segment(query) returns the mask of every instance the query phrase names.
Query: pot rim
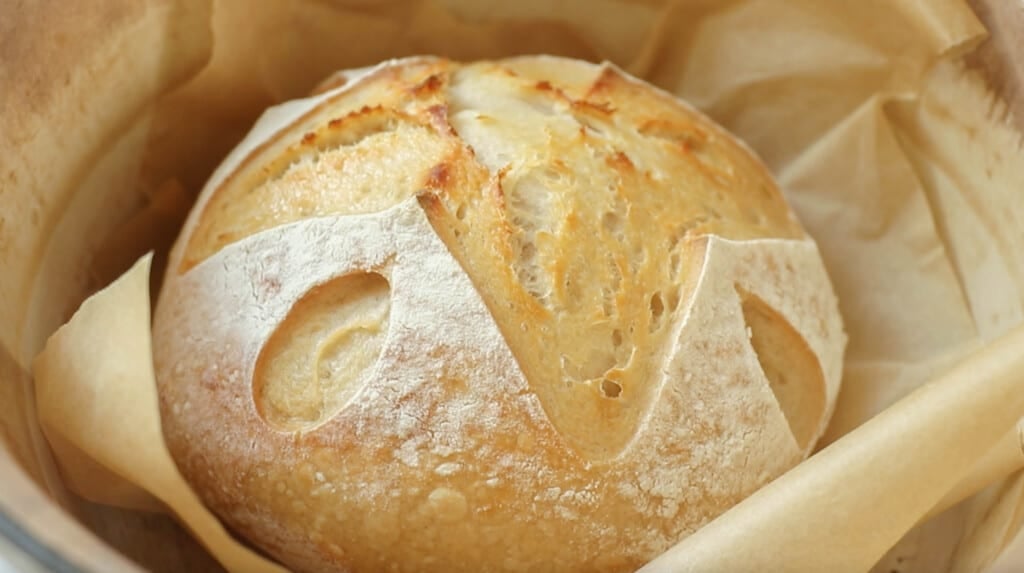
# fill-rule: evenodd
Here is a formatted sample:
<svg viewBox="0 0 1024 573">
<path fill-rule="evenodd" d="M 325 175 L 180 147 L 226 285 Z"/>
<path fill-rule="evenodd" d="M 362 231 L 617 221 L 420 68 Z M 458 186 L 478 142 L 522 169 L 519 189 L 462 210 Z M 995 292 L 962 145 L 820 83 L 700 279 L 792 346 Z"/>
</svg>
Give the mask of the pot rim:
<svg viewBox="0 0 1024 573">
<path fill-rule="evenodd" d="M 56 573 L 88 573 L 71 562 L 60 553 L 27 531 L 17 523 L 7 513 L 0 509 L 0 536 L 11 544 L 24 560 L 30 562 L 34 571 L 46 571 Z M 0 553 L 0 570 L 4 569 L 4 555 Z"/>
</svg>

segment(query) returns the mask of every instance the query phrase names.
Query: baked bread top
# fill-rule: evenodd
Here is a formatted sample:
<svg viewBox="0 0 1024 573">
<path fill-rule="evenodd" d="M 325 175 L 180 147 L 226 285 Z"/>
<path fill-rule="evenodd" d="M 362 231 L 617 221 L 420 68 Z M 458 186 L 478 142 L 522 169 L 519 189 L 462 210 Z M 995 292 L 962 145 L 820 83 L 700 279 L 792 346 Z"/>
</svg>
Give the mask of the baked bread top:
<svg viewBox="0 0 1024 573">
<path fill-rule="evenodd" d="M 436 571 L 525 570 L 630 571 L 802 459 L 825 427 L 838 389 L 845 338 L 833 293 L 816 247 L 801 229 L 766 169 L 744 145 L 689 106 L 613 67 L 549 57 L 528 57 L 464 65 L 437 58 L 412 58 L 334 77 L 314 97 L 271 110 L 208 183 L 175 248 L 154 323 L 155 353 L 165 431 L 173 454 L 202 497 L 231 526 L 297 570 Z"/>
</svg>

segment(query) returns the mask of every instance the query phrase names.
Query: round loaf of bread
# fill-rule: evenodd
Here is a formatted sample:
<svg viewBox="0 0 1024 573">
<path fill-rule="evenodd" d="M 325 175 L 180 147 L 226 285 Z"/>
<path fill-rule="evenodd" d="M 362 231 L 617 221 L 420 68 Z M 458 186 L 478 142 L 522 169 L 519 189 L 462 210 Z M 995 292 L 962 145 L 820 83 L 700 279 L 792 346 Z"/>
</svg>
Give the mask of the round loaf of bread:
<svg viewBox="0 0 1024 573">
<path fill-rule="evenodd" d="M 837 394 L 845 339 L 835 297 L 816 246 L 799 225 L 767 170 L 747 148 L 695 109 L 613 67 L 550 57 L 525 57 L 466 65 L 432 57 L 400 60 L 332 77 L 315 96 L 271 109 L 209 181 L 173 252 L 154 321 L 155 360 L 166 440 L 181 470 L 204 501 L 235 531 L 294 570 L 371 572 L 632 571 L 807 456 L 826 424 Z"/>
</svg>

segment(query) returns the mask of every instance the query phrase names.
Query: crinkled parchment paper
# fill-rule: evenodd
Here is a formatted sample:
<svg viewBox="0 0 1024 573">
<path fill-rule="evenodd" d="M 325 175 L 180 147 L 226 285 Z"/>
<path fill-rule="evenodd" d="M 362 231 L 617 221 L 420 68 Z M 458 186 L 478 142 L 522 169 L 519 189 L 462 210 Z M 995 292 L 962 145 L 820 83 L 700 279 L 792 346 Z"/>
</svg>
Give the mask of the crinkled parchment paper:
<svg viewBox="0 0 1024 573">
<path fill-rule="evenodd" d="M 121 138 L 137 137 L 130 175 L 154 200 L 124 226 L 134 239 L 127 244 L 115 234 L 90 260 L 96 276 L 107 279 L 151 247 L 165 247 L 176 218 L 213 168 L 266 106 L 304 94 L 330 72 L 402 55 L 433 53 L 463 59 L 546 52 L 614 62 L 692 102 L 751 144 L 775 172 L 809 232 L 818 240 L 839 295 L 850 341 L 838 409 L 819 453 L 649 565 L 650 571 L 981 571 L 990 564 L 1019 529 L 1024 497 L 1024 478 L 1012 473 L 1024 465 L 1017 422 L 1024 413 L 1024 379 L 1016 379 L 1024 335 L 1012 330 L 1024 316 L 1024 202 L 1020 136 L 981 80 L 964 71 L 959 59 L 984 39 L 985 29 L 962 0 L 807 0 L 657 1 L 587 0 L 312 2 L 221 0 L 213 9 L 214 50 L 208 65 L 185 86 L 156 100 Z M 185 489 L 160 440 L 148 347 L 149 291 L 147 265 L 139 265 L 89 302 L 52 339 L 35 364 L 41 422 L 69 486 L 89 499 L 135 508 L 167 507 L 232 571 L 255 571 L 258 558 L 227 536 Z M 58 267 L 35 281 L 41 289 L 60 275 Z M 40 351 L 45 336 L 39 334 L 30 350 Z M 34 330 L 45 335 L 57 325 L 52 322 Z M 141 41 L 132 50 L 155 49 Z"/>
</svg>

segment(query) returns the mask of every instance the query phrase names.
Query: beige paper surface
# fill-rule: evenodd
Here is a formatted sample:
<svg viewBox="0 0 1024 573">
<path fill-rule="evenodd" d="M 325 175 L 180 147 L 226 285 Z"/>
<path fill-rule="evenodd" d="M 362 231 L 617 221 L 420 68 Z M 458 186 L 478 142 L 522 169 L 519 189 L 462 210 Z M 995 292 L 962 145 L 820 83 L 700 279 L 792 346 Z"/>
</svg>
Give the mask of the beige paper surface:
<svg viewBox="0 0 1024 573">
<path fill-rule="evenodd" d="M 954 485 L 935 506 L 929 510 L 928 516 L 931 517 L 939 514 L 988 486 L 1024 468 L 1024 421 L 1020 421 L 1011 430 L 1007 432 L 990 448 L 974 462 L 961 480 Z"/>
<path fill-rule="evenodd" d="M 942 238 L 958 272 L 981 338 L 988 341 L 1020 323 L 1024 304 L 1024 274 L 1020 255 L 1024 234 L 1024 204 L 1020 192 L 1024 179 L 1024 165 L 1017 156 L 1021 149 L 1020 119 L 1008 115 L 1006 105 L 995 99 L 976 72 L 965 73 L 959 66 L 942 64 L 929 77 L 918 107 L 893 104 L 890 114 L 899 130 L 902 145 L 924 184 Z M 1019 474 L 961 505 L 963 531 L 949 564 L 950 571 L 981 571 L 1013 538 L 1020 527 L 1020 516 L 1024 501 Z M 1018 556 L 1014 566 L 1024 571 L 1024 560 Z M 929 571 L 918 567 L 912 573 Z"/>
<path fill-rule="evenodd" d="M 1008 164 L 1020 153 L 1000 140 L 979 142 L 965 156 L 942 97 L 959 78 L 956 66 L 934 64 L 971 48 L 984 32 L 964 1 L 735 0 L 731 1 L 629 2 L 613 0 L 564 2 L 554 12 L 541 0 L 503 3 L 492 12 L 469 0 L 387 2 L 382 4 L 222 0 L 214 11 L 214 52 L 210 65 L 182 89 L 161 100 L 153 109 L 141 176 L 148 181 L 180 181 L 192 194 L 265 106 L 304 93 L 334 69 L 369 65 L 391 56 L 430 52 L 465 59 L 539 51 L 612 61 L 688 99 L 749 142 L 775 171 L 808 230 L 818 241 L 838 291 L 850 339 L 843 389 L 825 444 L 837 440 L 1020 321 L 1023 288 L 1017 245 L 1024 200 L 1015 196 L 1015 172 L 1004 173 L 997 185 L 984 178 L 987 146 L 1003 146 Z M 975 392 L 976 382 L 959 378 L 952 388 L 912 400 L 812 460 L 736 511 L 751 512 L 741 521 L 729 517 L 699 533 L 709 549 L 728 542 L 729 552 L 721 555 L 686 544 L 672 556 L 698 572 L 756 565 L 764 570 L 789 570 L 793 562 L 842 555 L 864 571 L 945 496 L 960 498 L 1016 462 L 1004 457 L 972 467 L 1024 413 L 1007 388 Z M 957 529 L 921 528 L 912 542 L 922 556 L 931 543 L 961 543 L 939 569 L 927 559 L 901 561 L 902 570 L 980 571 L 1015 531 L 1022 487 L 1010 480 L 965 505 L 967 520 L 957 518 Z M 72 465 L 82 470 L 76 488 L 94 498 L 133 507 L 149 504 L 136 490 L 97 487 L 112 481 L 61 455 L 68 476 Z M 110 332 L 111 316 L 93 311 L 76 317 L 78 328 L 61 333 L 64 341 Z M 50 416 L 52 433 L 70 435 L 82 412 L 53 405 L 40 391 L 41 408 L 65 412 L 68 418 Z M 980 125 L 993 124 L 984 98 L 965 96 L 954 104 L 972 110 Z M 815 554 L 757 551 L 763 547 L 787 547 L 816 534 Z M 114 438 L 92 453 L 114 464 L 127 450 Z M 973 400 L 977 408 L 995 405 L 983 428 L 973 426 L 978 411 L 955 407 Z M 108 356 L 79 354 L 82 372 L 104 367 Z M 862 525 L 841 536 L 822 536 L 836 522 Z M 148 300 L 138 299 L 115 313 L 148 313 Z M 234 551 L 227 538 L 203 540 L 216 551 Z M 974 429 L 949 435 L 949 445 L 933 436 L 961 425 Z M 133 378 L 136 384 L 152 383 L 147 363 Z M 137 322 L 131 336 L 145 338 L 147 325 Z M 943 460 L 938 453 L 948 445 L 958 456 Z M 807 521 L 819 527 L 770 527 Z M 998 192 L 999 208 L 982 200 Z M 188 523 L 191 512 L 170 503 Z M 45 372 L 55 353 L 37 362 Z M 831 513 L 843 503 L 852 514 Z M 57 443 L 58 454 L 73 450 Z"/>
</svg>

